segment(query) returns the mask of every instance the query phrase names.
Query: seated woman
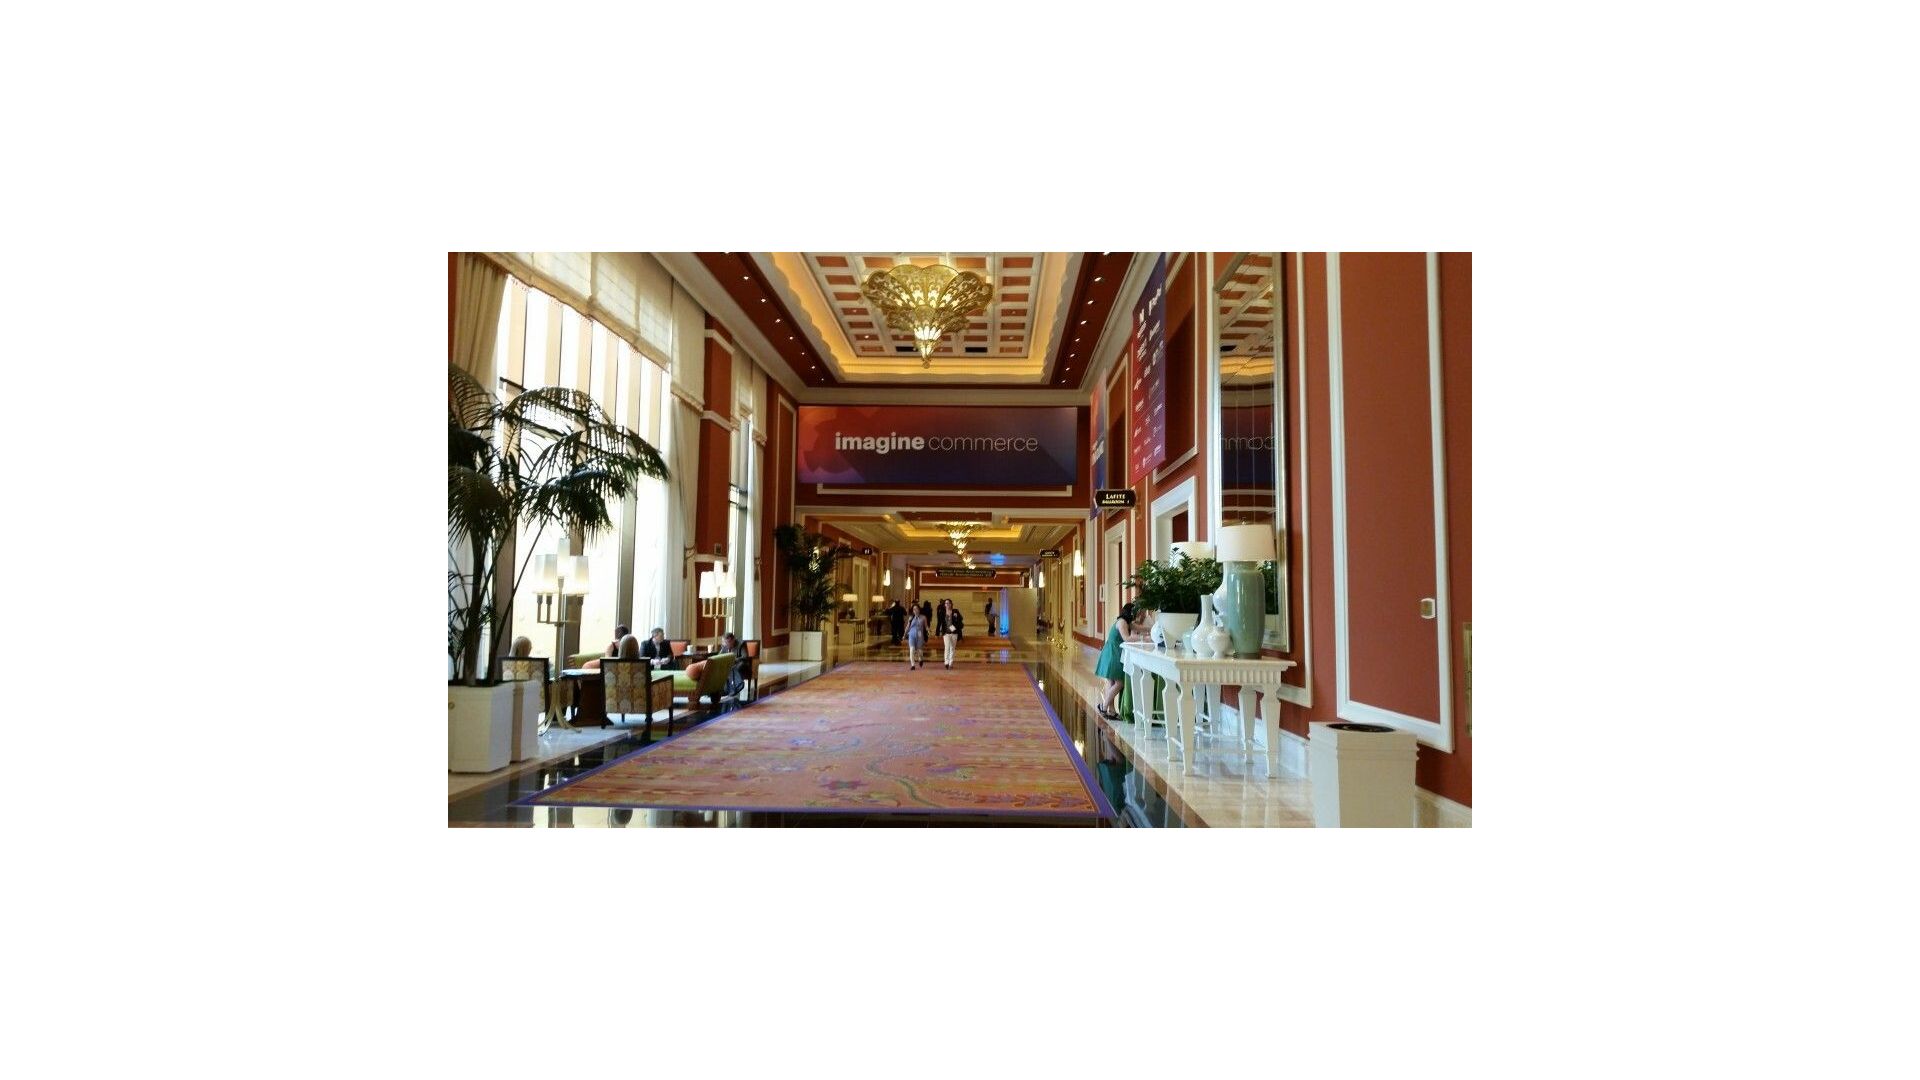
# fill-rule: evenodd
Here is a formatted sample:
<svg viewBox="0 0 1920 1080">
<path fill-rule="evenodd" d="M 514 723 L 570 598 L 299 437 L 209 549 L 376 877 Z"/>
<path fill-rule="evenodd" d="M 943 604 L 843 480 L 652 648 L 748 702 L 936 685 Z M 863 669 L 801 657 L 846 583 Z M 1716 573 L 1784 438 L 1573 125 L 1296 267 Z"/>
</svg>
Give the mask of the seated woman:
<svg viewBox="0 0 1920 1080">
<path fill-rule="evenodd" d="M 516 658 L 531 657 L 533 645 L 529 637 L 522 635 L 515 638 L 511 646 L 509 655 Z"/>
<path fill-rule="evenodd" d="M 601 660 L 606 658 L 629 659 L 641 659 L 641 644 L 635 636 L 629 633 L 611 643 L 606 657 L 590 659 L 583 664 L 583 670 L 600 670 Z"/>
</svg>

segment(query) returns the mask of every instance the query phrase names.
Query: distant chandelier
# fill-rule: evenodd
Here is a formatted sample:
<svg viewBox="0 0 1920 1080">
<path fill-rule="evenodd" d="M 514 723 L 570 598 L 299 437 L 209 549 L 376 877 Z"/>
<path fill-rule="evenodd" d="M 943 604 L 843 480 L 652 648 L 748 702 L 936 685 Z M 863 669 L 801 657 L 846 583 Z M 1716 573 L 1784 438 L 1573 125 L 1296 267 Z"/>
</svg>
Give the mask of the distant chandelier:
<svg viewBox="0 0 1920 1080">
<path fill-rule="evenodd" d="M 944 335 L 965 329 L 969 313 L 988 304 L 993 298 L 993 287 L 975 273 L 940 264 L 917 266 L 909 264 L 872 272 L 861 289 L 864 295 L 882 310 L 889 328 L 911 333 L 925 368 L 930 368 L 930 356 Z"/>
</svg>

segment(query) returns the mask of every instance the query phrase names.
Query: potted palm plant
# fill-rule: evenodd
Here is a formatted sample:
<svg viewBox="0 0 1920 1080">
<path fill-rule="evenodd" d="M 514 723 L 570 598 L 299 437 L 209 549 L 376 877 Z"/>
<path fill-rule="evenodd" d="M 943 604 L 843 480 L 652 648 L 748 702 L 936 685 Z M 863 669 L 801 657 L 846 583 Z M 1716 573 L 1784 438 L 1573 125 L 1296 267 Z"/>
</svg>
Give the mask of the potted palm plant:
<svg viewBox="0 0 1920 1080">
<path fill-rule="evenodd" d="M 490 771 L 507 763 L 498 747 L 510 745 L 512 688 L 499 680 L 500 644 L 511 624 L 513 602 L 543 532 L 549 527 L 589 537 L 613 525 L 608 503 L 631 494 L 643 476 L 665 480 L 669 473 L 657 449 L 613 420 L 587 394 L 557 386 L 529 390 L 504 403 L 465 371 L 449 365 L 448 556 L 449 741 L 455 771 Z M 523 527 L 534 533 L 514 565 L 501 566 L 507 540 Z M 496 603 L 496 583 L 503 573 L 512 587 L 503 606 Z"/>
<path fill-rule="evenodd" d="M 820 622 L 833 612 L 837 601 L 835 567 L 841 553 L 837 542 L 822 534 L 807 532 L 798 525 L 786 524 L 775 529 L 775 539 L 789 573 L 790 606 L 803 628 L 790 632 L 789 659 L 820 660 L 824 657 L 824 634 Z"/>
</svg>

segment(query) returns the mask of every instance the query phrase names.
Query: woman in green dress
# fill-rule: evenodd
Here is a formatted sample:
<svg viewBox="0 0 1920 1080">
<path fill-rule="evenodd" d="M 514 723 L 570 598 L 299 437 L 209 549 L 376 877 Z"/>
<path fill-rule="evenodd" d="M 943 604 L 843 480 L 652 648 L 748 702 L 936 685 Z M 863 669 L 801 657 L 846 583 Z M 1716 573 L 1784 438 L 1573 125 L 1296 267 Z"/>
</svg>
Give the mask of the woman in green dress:
<svg viewBox="0 0 1920 1080">
<path fill-rule="evenodd" d="M 1131 602 L 1122 606 L 1118 617 L 1110 628 L 1096 666 L 1096 675 L 1107 680 L 1108 685 L 1098 708 L 1099 713 L 1110 721 L 1118 721 L 1122 718 L 1113 709 L 1113 703 L 1121 690 L 1124 671 L 1121 655 L 1121 642 L 1143 640 L 1145 636 L 1144 628 L 1151 623 L 1151 612 Z"/>
</svg>

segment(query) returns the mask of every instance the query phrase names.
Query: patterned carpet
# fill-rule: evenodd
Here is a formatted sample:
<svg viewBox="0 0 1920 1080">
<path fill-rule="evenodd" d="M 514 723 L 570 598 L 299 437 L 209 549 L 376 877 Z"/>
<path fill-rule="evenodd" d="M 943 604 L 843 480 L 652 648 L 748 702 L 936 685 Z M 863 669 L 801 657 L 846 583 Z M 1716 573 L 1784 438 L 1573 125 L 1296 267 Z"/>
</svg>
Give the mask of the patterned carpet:
<svg viewBox="0 0 1920 1080">
<path fill-rule="evenodd" d="M 958 813 L 1100 817 L 1113 814 L 1023 667 L 1015 664 L 958 664 L 949 672 L 937 664 L 910 672 L 904 663 L 854 662 L 522 801 L 525 805 L 717 810 Z"/>
</svg>

